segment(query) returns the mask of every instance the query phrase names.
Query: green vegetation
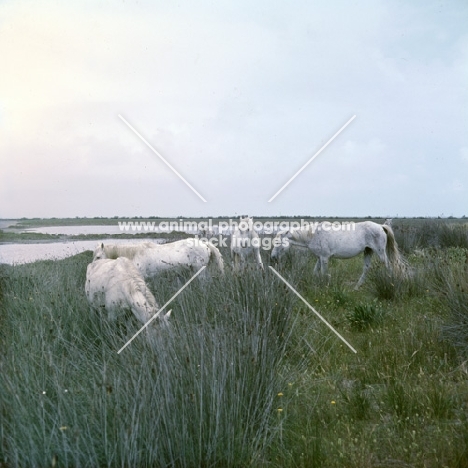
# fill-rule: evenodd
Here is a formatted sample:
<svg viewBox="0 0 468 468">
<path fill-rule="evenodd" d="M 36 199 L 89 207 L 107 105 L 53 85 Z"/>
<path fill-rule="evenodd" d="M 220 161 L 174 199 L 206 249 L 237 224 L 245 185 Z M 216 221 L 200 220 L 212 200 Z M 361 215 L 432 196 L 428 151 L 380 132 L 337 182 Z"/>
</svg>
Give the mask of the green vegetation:
<svg viewBox="0 0 468 468">
<path fill-rule="evenodd" d="M 440 220 L 441 219 L 419 220 L 406 220 L 402 222 L 398 222 L 395 228 L 395 236 L 399 246 L 406 253 L 412 252 L 416 249 L 428 248 L 429 247 L 440 248 L 457 247 L 468 248 L 468 223 L 465 217 L 460 219 Z"/>
<path fill-rule="evenodd" d="M 369 328 L 369 327 L 377 325 L 382 320 L 383 316 L 381 306 L 381 304 L 366 303 L 356 305 L 351 312 L 347 314 L 347 318 L 350 323 L 351 327 L 356 330 L 363 331 Z"/>
<path fill-rule="evenodd" d="M 315 261 L 301 252 L 281 267 L 281 273 L 359 352 L 354 355 L 274 274 L 253 269 L 238 278 L 228 268 L 225 277 L 193 282 L 170 306 L 173 310 L 170 327 L 155 327 L 156 339 L 149 341 L 143 333 L 118 356 L 117 351 L 141 325 L 131 316 L 112 324 L 89 310 L 84 293 L 85 272 L 92 255 L 88 252 L 61 261 L 46 261 L 12 267 L 0 264 L 0 466 L 159 466 L 378 467 L 403 466 L 426 467 L 463 467 L 468 465 L 468 383 L 466 362 L 468 346 L 468 250 L 462 246 L 442 248 L 425 245 L 407 256 L 413 275 L 403 280 L 381 269 L 375 259 L 368 280 L 358 292 L 353 291 L 362 269 L 362 258 L 330 262 L 331 281 L 320 280 L 311 276 Z M 165 274 L 149 283 L 161 305 L 190 277 L 188 272 Z"/>
<path fill-rule="evenodd" d="M 17 232 L 5 231 L 0 229 L 0 242 L 17 243 L 27 242 L 34 241 L 61 241 L 64 237 L 59 235 L 53 234 L 47 234 L 31 232 L 15 233 Z"/>
<path fill-rule="evenodd" d="M 144 232 L 133 234 L 126 233 L 118 234 L 85 234 L 73 235 L 51 234 L 46 234 L 34 232 L 25 232 L 19 233 L 8 231 L 4 231 L 0 230 L 0 243 L 17 243 L 40 242 L 58 242 L 82 240 L 96 240 L 119 239 L 166 239 L 177 240 L 192 237 L 184 232 L 159 233 L 151 232 Z"/>
</svg>

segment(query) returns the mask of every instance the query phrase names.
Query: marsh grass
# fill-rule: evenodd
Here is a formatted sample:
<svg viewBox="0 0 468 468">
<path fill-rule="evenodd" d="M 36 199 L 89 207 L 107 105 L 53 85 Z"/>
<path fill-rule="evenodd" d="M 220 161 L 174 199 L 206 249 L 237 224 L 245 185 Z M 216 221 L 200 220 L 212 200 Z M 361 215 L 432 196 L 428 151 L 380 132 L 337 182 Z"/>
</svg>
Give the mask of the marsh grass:
<svg viewBox="0 0 468 468">
<path fill-rule="evenodd" d="M 461 261 L 462 255 L 449 249 L 431 253 L 412 267 L 415 275 L 402 281 L 388 298 L 377 298 L 372 279 L 358 292 L 351 290 L 362 267 L 362 258 L 334 262 L 330 267 L 332 278 L 324 285 L 309 275 L 309 281 L 303 281 L 302 294 L 359 350 L 356 356 L 351 355 L 341 343 L 328 335 L 322 328 L 308 329 L 306 325 L 314 319 L 299 306 L 296 330 L 301 330 L 302 341 L 297 339 L 297 348 L 304 350 L 313 342 L 315 351 L 306 357 L 309 369 L 293 387 L 297 390 L 289 407 L 289 444 L 278 460 L 278 466 L 305 466 L 306 441 L 312 443 L 310 466 L 435 466 L 463 466 L 467 459 L 467 447 L 464 434 L 468 389 L 465 372 L 450 341 L 441 341 L 441 330 L 448 316 L 448 309 L 439 303 L 433 282 L 435 274 L 434 266 L 445 256 L 448 265 Z"/>
<path fill-rule="evenodd" d="M 465 250 L 455 249 L 427 250 L 427 257 L 409 257 L 419 275 L 415 286 L 404 283 L 390 299 L 378 299 L 371 279 L 358 291 L 353 290 L 362 269 L 362 258 L 330 262 L 331 277 L 324 282 L 313 277 L 314 258 L 302 255 L 297 264 L 282 266 L 281 273 L 359 352 L 354 355 L 285 285 L 270 272 L 248 269 L 241 275 L 232 274 L 226 250 L 226 276 L 194 281 L 170 306 L 173 310 L 170 327 L 154 327 L 151 339 L 143 333 L 118 356 L 117 351 L 140 325 L 131 315 L 111 324 L 89 309 L 82 289 L 89 252 L 67 259 L 12 267 L 0 266 L 0 464 L 11 466 L 203 466 L 330 467 L 412 466 L 417 467 L 468 466 L 468 383 L 457 340 L 464 336 L 460 327 L 454 336 L 440 331 L 453 321 L 453 311 L 463 304 L 462 294 Z M 164 275 L 148 283 L 161 305 L 185 283 L 191 274 L 183 271 Z M 269 258 L 262 252 L 266 269 Z M 352 325 L 354 318 L 365 327 Z"/>
<path fill-rule="evenodd" d="M 433 285 L 440 301 L 449 311 L 449 316 L 442 329 L 443 336 L 451 342 L 457 349 L 462 359 L 468 359 L 468 249 L 452 248 L 438 254 L 438 262 L 433 265 Z"/>
<path fill-rule="evenodd" d="M 402 225 L 398 222 L 394 229 L 396 241 L 403 252 L 410 253 L 417 249 L 422 249 L 438 247 L 439 248 L 448 248 L 453 247 L 468 248 L 468 224 L 448 223 L 438 219 L 426 220 L 421 223 L 415 224 L 408 224 Z"/>
<path fill-rule="evenodd" d="M 282 289 L 274 279 L 252 272 L 239 277 L 216 278 L 194 282 L 188 293 L 182 293 L 173 305 L 173 323 L 166 327 L 155 328 L 156 337 L 150 340 L 143 333 L 118 356 L 117 350 L 141 325 L 130 317 L 113 325 L 89 310 L 83 291 L 85 271 L 91 255 L 83 254 L 73 258 L 55 262 L 39 262 L 31 266 L 4 267 L 2 273 L 3 306 L 2 311 L 2 387 L 1 460 L 10 465 L 46 465 L 54 458 L 60 465 L 191 466 L 226 465 L 247 465 L 262 457 L 277 432 L 274 404 L 276 393 L 284 386 L 278 370 L 283 363 L 292 325 L 291 313 L 294 297 Z M 162 277 L 155 292 L 160 304 L 175 292 L 174 279 L 188 280 L 187 274 L 182 272 L 177 276 Z"/>
<path fill-rule="evenodd" d="M 408 298 L 422 296 L 427 289 L 427 283 L 428 279 L 424 269 L 410 268 L 407 274 L 402 274 L 396 271 L 387 269 L 380 265 L 376 266 L 370 270 L 366 287 L 370 289 L 375 296 L 380 300 L 403 300 Z"/>
<path fill-rule="evenodd" d="M 362 381 L 358 380 L 356 381 L 346 382 L 346 386 L 342 385 L 343 388 L 338 387 L 345 404 L 348 406 L 348 413 L 351 418 L 356 421 L 364 420 L 369 416 L 371 409 L 371 401 L 367 387 Z"/>
</svg>

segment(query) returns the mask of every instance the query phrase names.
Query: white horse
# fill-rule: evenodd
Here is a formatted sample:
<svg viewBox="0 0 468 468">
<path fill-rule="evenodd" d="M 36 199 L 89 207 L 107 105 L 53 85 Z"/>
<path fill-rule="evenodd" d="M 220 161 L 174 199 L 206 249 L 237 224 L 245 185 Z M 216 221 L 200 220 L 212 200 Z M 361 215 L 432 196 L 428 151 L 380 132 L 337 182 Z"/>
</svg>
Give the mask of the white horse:
<svg viewBox="0 0 468 468">
<path fill-rule="evenodd" d="M 322 275 L 327 274 L 329 258 L 334 257 L 344 259 L 352 258 L 364 251 L 364 266 L 362 274 L 355 288 L 356 290 L 362 285 L 371 263 L 372 254 L 375 253 L 387 268 L 392 268 L 402 273 L 406 273 L 406 266 L 399 252 L 392 228 L 387 224 L 382 225 L 369 221 L 346 225 L 342 225 L 339 230 L 331 230 L 331 223 L 321 223 L 313 228 L 284 231 L 277 234 L 275 245 L 271 254 L 272 260 L 278 260 L 289 250 L 290 246 L 296 246 L 308 248 L 318 259 L 314 269 L 314 274 L 319 274 L 319 268 Z"/>
<path fill-rule="evenodd" d="M 87 268 L 85 290 L 86 296 L 91 307 L 97 310 L 106 309 L 109 320 L 115 321 L 120 313 L 130 310 L 140 322 L 145 323 L 152 318 L 154 314 L 160 309 L 153 295 L 147 286 L 142 276 L 131 260 L 124 258 L 119 258 L 114 260 L 108 259 L 97 260 L 89 264 Z M 160 318 L 166 322 L 170 315 L 170 311 Z"/>
<path fill-rule="evenodd" d="M 247 216 L 248 217 L 240 217 L 240 222 L 232 234 L 231 239 L 231 255 L 233 262 L 233 266 L 235 270 L 239 271 L 245 267 L 246 258 L 253 255 L 255 258 L 258 266 L 262 269 L 264 269 L 260 253 L 261 242 L 258 234 L 253 227 L 253 219 Z"/>
<path fill-rule="evenodd" d="M 218 235 L 219 233 L 219 226 L 215 225 L 214 226 L 208 227 L 202 227 L 199 231 L 199 238 L 204 238 L 209 239 Z"/>
<path fill-rule="evenodd" d="M 214 245 L 209 242 L 203 242 L 194 238 L 191 238 L 164 244 L 156 244 L 151 242 L 140 244 L 114 244 L 104 245 L 102 242 L 94 251 L 93 261 L 99 259 L 105 258 L 114 259 L 120 257 L 126 257 L 133 261 L 136 266 L 144 277 L 151 277 L 164 271 L 176 269 L 182 267 L 188 267 L 196 271 L 205 266 L 215 265 L 217 269 L 222 273 L 224 272 L 224 264 L 223 259 L 219 251 Z"/>
<path fill-rule="evenodd" d="M 151 242 L 144 242 L 142 243 L 138 243 L 107 244 L 101 243 L 97 245 L 93 253 L 93 261 L 103 259 L 115 259 L 119 257 L 133 258 L 137 254 L 146 249 L 150 249 L 155 248 L 158 244 Z"/>
</svg>

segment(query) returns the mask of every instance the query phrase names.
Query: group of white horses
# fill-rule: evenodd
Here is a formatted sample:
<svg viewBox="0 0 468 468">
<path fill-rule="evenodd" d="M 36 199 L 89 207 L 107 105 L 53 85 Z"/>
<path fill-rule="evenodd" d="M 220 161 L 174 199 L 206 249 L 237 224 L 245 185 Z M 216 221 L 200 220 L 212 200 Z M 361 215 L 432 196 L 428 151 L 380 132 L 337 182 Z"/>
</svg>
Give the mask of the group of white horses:
<svg viewBox="0 0 468 468">
<path fill-rule="evenodd" d="M 192 243 L 187 239 L 165 244 L 158 244 L 151 242 L 135 244 L 112 244 L 106 245 L 102 243 L 94 250 L 93 261 L 87 267 L 85 290 L 88 301 L 93 308 L 98 310 L 105 309 L 110 320 L 114 320 L 121 311 L 130 310 L 144 324 L 153 317 L 159 311 L 159 307 L 145 280 L 165 271 L 177 269 L 183 267 L 196 271 L 212 264 L 223 274 L 224 268 L 223 259 L 218 249 L 210 243 L 206 242 Z M 166 321 L 171 313 L 167 313 L 159 319 Z"/>
<path fill-rule="evenodd" d="M 196 272 L 205 266 L 210 267 L 212 272 L 224 273 L 224 260 L 217 247 L 207 240 L 186 239 L 164 244 L 149 242 L 137 244 L 101 244 L 95 249 L 92 262 L 87 267 L 85 291 L 90 305 L 97 310 L 106 309 L 109 319 L 115 319 L 122 311 L 129 310 L 144 324 L 151 319 L 160 309 L 145 280 L 165 271 L 184 267 Z M 327 275 L 329 259 L 333 257 L 344 259 L 352 258 L 364 252 L 364 269 L 355 289 L 361 287 L 371 263 L 372 254 L 375 253 L 388 269 L 403 273 L 406 265 L 399 252 L 391 225 L 391 221 L 387 220 L 383 225 L 368 221 L 356 223 L 354 230 L 340 230 L 320 229 L 320 225 L 310 228 L 281 231 L 277 233 L 271 255 L 272 261 L 280 261 L 291 248 L 300 248 L 309 250 L 318 259 L 313 273 Z M 249 258 L 253 256 L 259 269 L 264 269 L 260 253 L 259 235 L 253 227 L 253 219 L 249 217 L 241 217 L 240 222 L 231 236 L 231 255 L 234 272 L 243 272 Z M 165 322 L 169 318 L 170 312 L 158 317 Z"/>
</svg>

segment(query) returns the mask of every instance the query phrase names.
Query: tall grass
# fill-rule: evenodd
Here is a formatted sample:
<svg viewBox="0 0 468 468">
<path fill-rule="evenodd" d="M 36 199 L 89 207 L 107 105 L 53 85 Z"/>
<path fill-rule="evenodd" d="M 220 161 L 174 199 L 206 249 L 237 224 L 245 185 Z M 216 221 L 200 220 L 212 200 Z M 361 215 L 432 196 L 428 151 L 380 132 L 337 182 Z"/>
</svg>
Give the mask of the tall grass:
<svg viewBox="0 0 468 468">
<path fill-rule="evenodd" d="M 407 274 L 403 275 L 399 272 L 389 270 L 380 265 L 378 265 L 371 270 L 368 276 L 368 282 L 366 286 L 379 300 L 403 300 L 411 297 L 415 297 L 423 295 L 427 289 L 427 276 L 423 269 L 409 269 Z"/>
<path fill-rule="evenodd" d="M 268 278 L 257 272 L 247 272 L 241 277 L 231 276 L 193 283 L 171 306 L 173 310 L 172 325 L 156 329 L 157 339 L 149 340 L 142 334 L 118 356 L 117 350 L 141 325 L 131 318 L 117 326 L 90 312 L 83 291 L 85 268 L 90 259 L 89 253 L 56 262 L 39 262 L 31 266 L 2 267 L 2 310 L 1 391 L 0 460 L 11 466 L 47 465 L 54 460 L 64 466 L 244 466 L 261 461 L 277 432 L 276 393 L 285 386 L 279 370 L 283 363 L 292 325 L 293 295 L 285 292 L 274 278 Z M 153 283 L 160 304 L 177 290 L 172 277 L 163 277 Z"/>
<path fill-rule="evenodd" d="M 394 229 L 395 237 L 400 248 L 407 253 L 414 251 L 416 249 L 422 249 L 434 247 L 439 248 L 446 248 L 455 247 L 468 248 L 468 224 L 461 224 L 449 223 L 439 220 L 434 219 L 432 220 L 427 220 L 419 224 L 413 225 L 401 225 L 397 224 Z"/>
<path fill-rule="evenodd" d="M 439 254 L 439 261 L 433 267 L 433 285 L 442 304 L 448 308 L 449 312 L 449 316 L 443 328 L 443 336 L 452 342 L 464 360 L 468 358 L 468 249 L 458 249 L 451 249 Z"/>
</svg>

